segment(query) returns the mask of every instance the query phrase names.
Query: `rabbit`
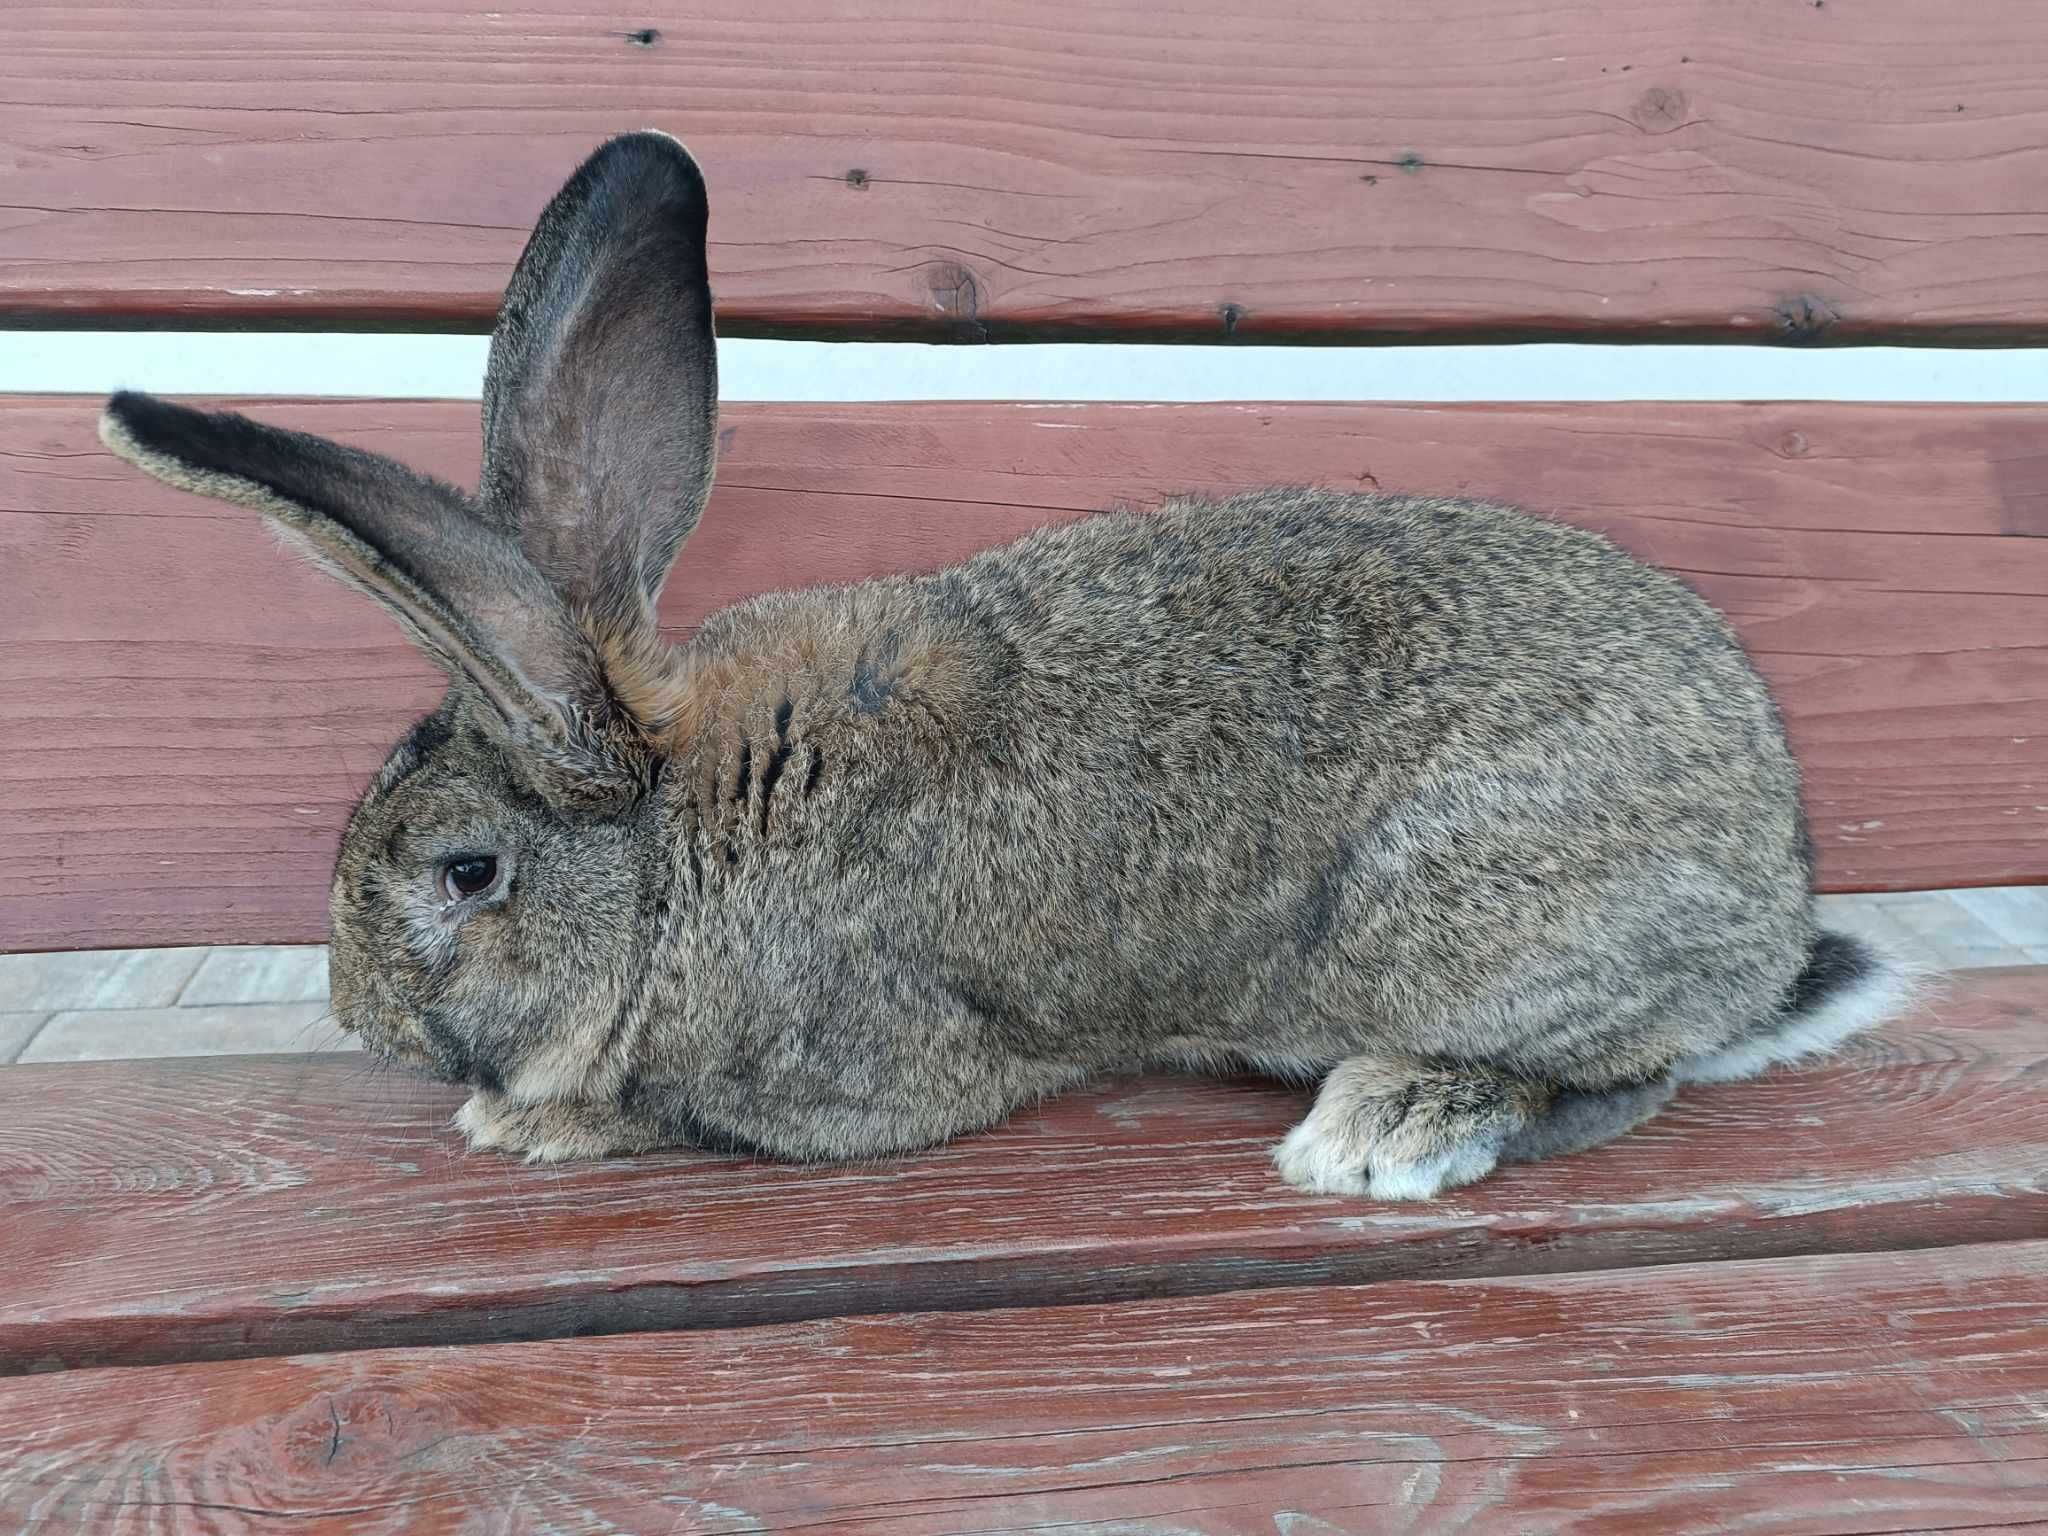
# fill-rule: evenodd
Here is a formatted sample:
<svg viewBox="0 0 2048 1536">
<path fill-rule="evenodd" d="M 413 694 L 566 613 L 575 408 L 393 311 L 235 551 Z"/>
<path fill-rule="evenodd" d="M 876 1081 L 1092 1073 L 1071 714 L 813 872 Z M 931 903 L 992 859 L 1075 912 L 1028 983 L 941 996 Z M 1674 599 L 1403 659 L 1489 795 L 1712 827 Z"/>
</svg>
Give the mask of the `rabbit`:
<svg viewBox="0 0 2048 1536">
<path fill-rule="evenodd" d="M 101 436 L 112 451 L 172 485 L 256 509 L 321 565 L 378 601 L 450 678 L 444 700 L 400 739 L 348 819 L 331 888 L 333 1001 L 341 1023 L 379 1054 L 473 1089 L 455 1123 L 470 1145 L 555 1162 L 686 1146 L 802 1163 L 903 1155 L 994 1124 L 1040 1098 L 1127 1070 L 1251 1071 L 1321 1084 L 1306 1117 L 1273 1149 L 1279 1175 L 1302 1191 L 1425 1200 L 1496 1168 L 1605 1142 L 1658 1110 L 1679 1083 L 1727 1080 L 1826 1051 L 1906 1005 L 1912 980 L 1898 960 L 1817 925 L 1799 775 L 1772 698 L 1725 620 L 1694 592 L 1588 531 L 1479 501 L 1285 488 L 1098 514 L 937 571 L 745 600 L 672 647 L 656 631 L 655 597 L 706 503 L 716 457 L 717 384 L 704 177 L 678 141 L 642 131 L 603 144 L 547 206 L 509 284 L 488 355 L 480 490 L 474 496 L 359 449 L 126 391 L 107 402 Z"/>
</svg>

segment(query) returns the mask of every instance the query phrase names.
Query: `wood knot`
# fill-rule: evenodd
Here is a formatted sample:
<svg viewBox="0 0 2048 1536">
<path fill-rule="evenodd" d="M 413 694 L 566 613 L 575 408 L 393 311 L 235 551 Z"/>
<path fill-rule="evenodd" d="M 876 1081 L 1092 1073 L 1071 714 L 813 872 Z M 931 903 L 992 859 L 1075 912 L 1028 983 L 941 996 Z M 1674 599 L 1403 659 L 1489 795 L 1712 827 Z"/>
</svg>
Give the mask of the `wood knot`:
<svg viewBox="0 0 2048 1536">
<path fill-rule="evenodd" d="M 625 33 L 624 36 L 629 45 L 641 47 L 652 47 L 660 42 L 662 34 L 657 28 L 647 27 Z"/>
<path fill-rule="evenodd" d="M 940 261 L 925 266 L 922 277 L 934 309 L 944 317 L 978 328 L 981 299 L 978 280 L 972 271 L 958 262 Z"/>
<path fill-rule="evenodd" d="M 1791 343 L 1809 342 L 1823 338 L 1840 320 L 1840 315 L 1826 299 L 1811 293 L 1799 293 L 1782 298 L 1774 307 L 1774 316 L 1782 339 Z"/>
<path fill-rule="evenodd" d="M 1689 103 L 1684 91 L 1664 86 L 1652 86 L 1639 97 L 1632 110 L 1633 119 L 1645 132 L 1656 133 L 1667 132 L 1684 124 L 1688 116 Z"/>
<path fill-rule="evenodd" d="M 844 176 L 845 185 L 857 190 L 863 190 L 868 187 L 870 180 L 869 173 L 863 168 L 856 168 L 848 169 Z"/>
<path fill-rule="evenodd" d="M 1799 458 L 1806 456 L 1809 451 L 1809 444 L 1803 433 L 1793 430 L 1783 434 L 1779 441 L 1778 450 L 1782 457 Z"/>
<path fill-rule="evenodd" d="M 378 1387 L 347 1387 L 303 1402 L 266 1425 L 272 1450 L 271 1461 L 294 1490 L 313 1490 L 359 1477 L 364 1466 L 387 1466 L 406 1456 L 419 1456 L 449 1438 L 456 1427 L 442 1404 Z"/>
</svg>

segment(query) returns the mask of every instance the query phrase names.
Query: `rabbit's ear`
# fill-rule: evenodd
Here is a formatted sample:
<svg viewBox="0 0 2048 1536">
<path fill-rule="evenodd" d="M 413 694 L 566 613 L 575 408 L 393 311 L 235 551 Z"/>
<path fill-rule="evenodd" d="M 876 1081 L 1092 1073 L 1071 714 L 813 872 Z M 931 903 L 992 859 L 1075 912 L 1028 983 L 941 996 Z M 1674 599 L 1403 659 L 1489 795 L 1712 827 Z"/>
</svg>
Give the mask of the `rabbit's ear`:
<svg viewBox="0 0 2048 1536">
<path fill-rule="evenodd" d="M 379 456 L 309 435 L 263 425 L 235 413 L 198 411 L 131 391 L 111 397 L 99 433 L 112 452 L 176 487 L 261 511 L 328 570 L 378 600 L 451 675 L 465 677 L 493 704 L 514 744 L 542 752 L 559 767 L 569 767 L 607 698 L 596 651 L 548 584 L 508 540 L 482 523 L 464 493 Z"/>
<path fill-rule="evenodd" d="M 698 520 L 711 484 L 716 450 L 717 384 L 712 309 L 705 254 L 707 206 L 703 179 L 686 149 L 664 134 L 644 132 L 613 139 L 583 164 L 545 210 L 509 284 L 493 338 L 484 395 L 483 517 L 518 544 L 570 604 L 603 631 L 627 636 L 653 632 L 653 601 L 680 546 Z"/>
</svg>

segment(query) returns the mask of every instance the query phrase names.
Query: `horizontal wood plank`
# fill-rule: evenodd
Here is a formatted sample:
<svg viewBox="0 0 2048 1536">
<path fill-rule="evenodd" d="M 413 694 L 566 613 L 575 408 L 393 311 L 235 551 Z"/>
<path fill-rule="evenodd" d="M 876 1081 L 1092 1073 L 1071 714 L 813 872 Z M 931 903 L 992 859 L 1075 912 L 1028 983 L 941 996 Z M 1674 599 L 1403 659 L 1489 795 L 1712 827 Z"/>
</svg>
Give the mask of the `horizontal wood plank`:
<svg viewBox="0 0 2048 1536">
<path fill-rule="evenodd" d="M 901 0 L 884 7 L 792 0 L 767 8 L 652 0 L 615 12 L 537 0 L 365 0 L 342 9 L 256 0 L 12 0 L 0 13 L 0 323 L 485 328 L 526 231 L 554 186 L 605 136 L 648 125 L 680 134 L 703 158 L 713 191 L 712 266 L 728 333 L 991 339 L 1104 336 L 1213 339 L 1582 338 L 2040 341 L 2048 324 L 2048 10 L 2033 0 L 1701 3 L 1696 0 L 1296 0 L 1252 10 L 1230 0 L 997 0 Z"/>
<path fill-rule="evenodd" d="M 1836 1064 L 1746 1084 L 1693 1089 L 1633 1136 L 1577 1157 L 1512 1169 L 1425 1206 L 1301 1196 L 1278 1180 L 1267 1150 L 1306 1108 L 1305 1094 L 1268 1085 L 1151 1079 L 1066 1096 L 999 1129 L 917 1157 L 846 1168 L 791 1168 L 678 1152 L 592 1164 L 539 1168 L 462 1149 L 446 1123 L 462 1094 L 341 1057 L 223 1058 L 16 1067 L 0 1074 L 0 1208 L 7 1212 L 7 1284 L 0 1288 L 0 1373 L 340 1349 L 754 1324 L 866 1312 L 1053 1304 L 1308 1283 L 1540 1272 L 2006 1240 L 2048 1233 L 2048 969 L 1969 972 L 1937 1009 L 1861 1044 Z"/>
<path fill-rule="evenodd" d="M 718 491 L 665 596 L 663 618 L 680 635 L 717 607 L 758 590 L 939 565 L 1042 525 L 1183 490 L 1229 491 L 1274 482 L 1497 497 L 1593 526 L 1685 576 L 1731 613 L 1780 694 L 1806 769 L 1824 886 L 1841 891 L 2029 883 L 2048 876 L 2048 408 L 1831 406 L 1020 406 L 1015 405 L 740 406 L 728 411 Z M 202 942 L 298 942 L 322 938 L 331 852 L 347 810 L 404 726 L 436 697 L 435 676 L 374 607 L 288 557 L 250 514 L 168 490 L 104 453 L 94 435 L 94 400 L 17 398 L 0 403 L 0 935 L 0 950 Z M 476 408 L 438 403 L 252 402 L 259 415 L 383 450 L 453 479 L 475 475 Z"/>
<path fill-rule="evenodd" d="M 791 1327 L 447 1350 L 401 1350 L 0 1381 L 0 1509 L 25 1536 L 194 1530 L 322 1533 L 887 1531 L 899 1536 L 1075 1531 L 1164 1536 L 1363 1532 L 1872 1533 L 2041 1530 L 2048 1447 L 2048 1243 L 1661 1269 L 1654 1272 L 1290 1290 L 1100 1307 L 838 1319 Z"/>
</svg>

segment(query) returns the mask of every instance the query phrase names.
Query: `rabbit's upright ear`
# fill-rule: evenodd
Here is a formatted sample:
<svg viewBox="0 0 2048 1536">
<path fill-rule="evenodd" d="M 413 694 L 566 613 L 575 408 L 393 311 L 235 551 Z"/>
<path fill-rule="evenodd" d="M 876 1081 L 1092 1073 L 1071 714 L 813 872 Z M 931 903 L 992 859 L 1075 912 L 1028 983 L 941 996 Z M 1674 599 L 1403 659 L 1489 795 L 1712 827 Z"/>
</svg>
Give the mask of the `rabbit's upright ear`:
<svg viewBox="0 0 2048 1536">
<path fill-rule="evenodd" d="M 494 334 L 484 395 L 483 516 L 517 543 L 578 614 L 602 634 L 652 635 L 654 599 L 681 544 L 698 521 L 711 484 L 716 450 L 717 384 L 712 309 L 705 254 L 707 204 L 703 179 L 687 150 L 666 135 L 646 131 L 611 140 L 582 165 L 545 210 L 508 286 Z"/>
<path fill-rule="evenodd" d="M 586 746 L 603 732 L 609 701 L 598 655 L 554 591 L 511 541 L 485 524 L 463 492 L 379 456 L 310 435 L 263 425 L 235 413 L 199 411 L 132 391 L 112 397 L 101 419 L 101 438 L 116 454 L 180 489 L 255 508 L 333 573 L 377 599 L 451 675 L 467 679 L 496 709 L 511 744 L 538 754 L 558 769 L 590 779 L 592 792 L 615 793 L 616 766 Z"/>
</svg>

